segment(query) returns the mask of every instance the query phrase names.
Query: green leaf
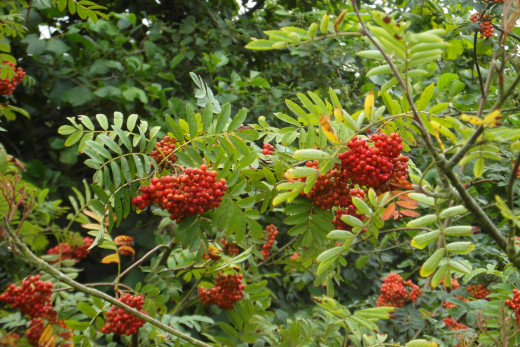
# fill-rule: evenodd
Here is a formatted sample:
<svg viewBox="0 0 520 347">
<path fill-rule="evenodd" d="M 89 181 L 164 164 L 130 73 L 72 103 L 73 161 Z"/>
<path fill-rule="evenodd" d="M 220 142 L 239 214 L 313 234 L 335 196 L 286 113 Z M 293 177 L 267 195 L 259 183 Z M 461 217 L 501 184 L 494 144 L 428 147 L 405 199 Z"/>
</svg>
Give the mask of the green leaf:
<svg viewBox="0 0 520 347">
<path fill-rule="evenodd" d="M 247 109 L 243 107 L 233 119 L 230 124 L 228 128 L 228 132 L 234 131 L 246 120 L 247 116 Z"/>
<path fill-rule="evenodd" d="M 485 166 L 485 159 L 481 157 L 480 157 L 475 161 L 474 165 L 473 170 L 475 178 L 478 178 L 482 176 Z"/>
<path fill-rule="evenodd" d="M 440 345 L 436 342 L 430 341 L 422 339 L 418 339 L 410 341 L 404 345 L 406 346 L 404 347 L 437 347 Z"/>
<path fill-rule="evenodd" d="M 273 44 L 277 42 L 275 41 L 263 39 L 254 39 L 245 46 L 245 48 L 252 50 L 269 50 L 274 49 Z"/>
<path fill-rule="evenodd" d="M 131 114 L 127 119 L 127 127 L 128 131 L 132 131 L 134 128 L 136 124 L 137 118 L 138 120 L 138 115 L 136 114 Z"/>
<path fill-rule="evenodd" d="M 458 205 L 446 209 L 440 212 L 439 216 L 441 217 L 439 218 L 444 218 L 451 217 L 457 215 L 461 215 L 466 213 L 469 211 L 462 205 Z"/>
<path fill-rule="evenodd" d="M 444 234 L 447 236 L 465 236 L 473 234 L 474 231 L 472 226 L 451 226 L 453 227 L 448 227 L 444 230 Z"/>
<path fill-rule="evenodd" d="M 355 196 L 352 199 L 352 201 L 356 208 L 361 211 L 362 214 L 367 215 L 371 215 L 373 212 L 371 208 L 361 199 Z"/>
<path fill-rule="evenodd" d="M 118 135 L 119 139 L 122 141 L 126 148 L 130 151 L 132 151 L 132 145 L 128 136 L 120 127 L 121 126 L 113 125 L 112 124 L 112 129 L 115 130 Z"/>
<path fill-rule="evenodd" d="M 293 157 L 294 159 L 303 160 L 312 160 L 329 159 L 331 158 L 330 154 L 327 153 L 323 151 L 316 149 L 301 149 L 303 150 L 298 150 L 293 153 Z"/>
<path fill-rule="evenodd" d="M 425 88 L 416 104 L 416 108 L 420 111 L 424 110 L 428 105 L 433 95 L 434 89 L 434 84 L 431 84 Z"/>
<path fill-rule="evenodd" d="M 318 172 L 318 170 L 308 167 L 295 167 L 297 168 L 288 169 L 284 175 L 285 178 L 290 179 L 296 178 L 305 177 L 319 173 Z"/>
<path fill-rule="evenodd" d="M 408 197 L 419 202 L 426 204 L 430 206 L 434 206 L 435 204 L 435 199 L 424 194 L 420 193 L 410 193 L 409 192 Z"/>
<path fill-rule="evenodd" d="M 231 106 L 230 103 L 227 103 L 222 106 L 222 110 L 218 116 L 217 123 L 215 129 L 215 133 L 219 133 L 223 131 L 230 117 L 231 110 Z"/>
<path fill-rule="evenodd" d="M 327 238 L 331 239 L 340 240 L 352 239 L 356 236 L 351 232 L 346 230 L 334 230 L 330 232 L 329 232 L 327 236 Z M 341 217 L 346 216 L 348 215 L 344 215 Z"/>
<path fill-rule="evenodd" d="M 105 204 L 109 204 L 109 197 L 107 193 L 99 186 L 95 184 L 91 184 L 90 186 L 92 189 L 95 195 Z"/>
<path fill-rule="evenodd" d="M 76 304 L 77 308 L 84 314 L 88 317 L 91 318 L 93 318 L 97 316 L 97 313 L 95 309 L 86 302 L 82 301 L 78 301 Z"/>
<path fill-rule="evenodd" d="M 344 248 L 342 246 L 338 246 L 327 250 L 321 253 L 316 259 L 319 262 L 323 262 L 329 260 L 338 256 L 344 251 Z"/>
<path fill-rule="evenodd" d="M 427 245 L 436 240 L 437 240 L 441 233 L 440 229 L 435 231 L 433 231 L 418 235 L 413 238 L 411 242 L 411 246 L 420 249 L 424 249 Z"/>
<path fill-rule="evenodd" d="M 67 139 L 64 144 L 67 147 L 71 146 L 78 142 L 82 138 L 83 134 L 83 132 L 74 132 L 76 133 L 72 133 Z"/>
<path fill-rule="evenodd" d="M 103 144 L 119 155 L 120 155 L 123 153 L 121 147 L 113 140 L 106 135 L 104 134 L 102 134 L 98 136 L 98 140 L 99 138 Z"/>
<path fill-rule="evenodd" d="M 407 223 L 408 228 L 409 227 L 420 227 L 428 225 L 433 223 L 437 221 L 438 219 L 437 215 L 435 214 L 430 214 L 413 220 Z"/>
<path fill-rule="evenodd" d="M 344 214 L 341 216 L 341 220 L 345 223 L 351 226 L 356 227 L 361 227 L 364 225 L 362 221 L 354 216 L 346 214 Z"/>
<path fill-rule="evenodd" d="M 95 141 L 94 141 L 91 140 L 86 142 L 87 146 L 92 149 L 98 154 L 102 156 L 107 159 L 111 159 L 112 157 L 110 153 L 105 149 L 103 145 Z"/>
<path fill-rule="evenodd" d="M 448 264 L 443 264 L 445 265 L 441 265 L 435 273 L 432 278 L 431 283 L 432 288 L 436 288 L 449 272 L 449 268 Z"/>
<path fill-rule="evenodd" d="M 96 130 L 92 122 L 89 117 L 82 115 L 79 116 L 77 116 L 77 117 L 83 125 L 85 125 L 86 128 L 92 131 Z"/>
<path fill-rule="evenodd" d="M 443 258 L 445 254 L 445 250 L 444 248 L 440 248 L 425 261 L 420 270 L 420 275 L 423 277 L 427 277 L 431 275 L 436 269 L 440 262 Z"/>
<path fill-rule="evenodd" d="M 287 123 L 300 127 L 301 125 L 298 121 L 288 115 L 279 112 L 275 112 L 277 113 L 274 113 L 277 118 Z"/>
<path fill-rule="evenodd" d="M 466 254 L 473 250 L 476 246 L 471 242 L 453 242 L 446 245 L 446 251 L 453 253 L 460 254 Z"/>
<path fill-rule="evenodd" d="M 193 141 L 197 136 L 197 124 L 195 114 L 191 104 L 187 103 L 186 105 L 186 109 L 187 121 L 189 128 L 190 137 Z"/>
<path fill-rule="evenodd" d="M 103 130 L 107 130 L 108 128 L 108 121 L 107 117 L 103 114 L 96 114 L 96 118 L 100 126 L 101 126 Z"/>
<path fill-rule="evenodd" d="M 472 271 L 465 266 L 458 262 L 451 260 L 449 262 L 449 266 L 453 271 L 464 274 L 470 274 L 471 272 Z"/>
</svg>

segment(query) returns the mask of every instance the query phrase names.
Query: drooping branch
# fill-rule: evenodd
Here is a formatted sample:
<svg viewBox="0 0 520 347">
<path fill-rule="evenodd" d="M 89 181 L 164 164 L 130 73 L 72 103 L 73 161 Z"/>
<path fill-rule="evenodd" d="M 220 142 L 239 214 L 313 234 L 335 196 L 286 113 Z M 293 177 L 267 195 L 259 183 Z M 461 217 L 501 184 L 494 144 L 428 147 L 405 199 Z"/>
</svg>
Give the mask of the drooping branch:
<svg viewBox="0 0 520 347">
<path fill-rule="evenodd" d="M 108 302 L 117 307 L 122 309 L 143 320 L 175 336 L 196 346 L 210 347 L 210 345 L 192 337 L 157 320 L 141 312 L 96 289 L 87 287 L 78 282 L 68 277 L 60 271 L 56 269 L 46 262 L 38 258 L 12 231 L 8 230 L 10 239 L 13 246 L 15 246 L 20 253 L 24 261 L 31 263 L 43 271 L 47 273 L 59 281 L 62 282 L 83 293 L 100 298 Z"/>
</svg>

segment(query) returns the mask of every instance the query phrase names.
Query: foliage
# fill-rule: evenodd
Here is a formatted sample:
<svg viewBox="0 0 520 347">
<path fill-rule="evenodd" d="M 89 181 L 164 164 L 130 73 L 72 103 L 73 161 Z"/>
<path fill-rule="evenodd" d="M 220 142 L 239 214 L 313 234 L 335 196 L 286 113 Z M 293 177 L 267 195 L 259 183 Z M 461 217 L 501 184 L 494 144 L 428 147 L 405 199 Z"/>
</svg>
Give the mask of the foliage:
<svg viewBox="0 0 520 347">
<path fill-rule="evenodd" d="M 27 31 L 20 25 L 23 2 L 7 2 L 0 34 L 14 38 L 3 51 L 16 54 L 33 81 L 19 88 L 9 100 L 32 115 L 4 123 L 10 144 L 0 150 L 1 256 L 9 259 L 0 272 L 2 282 L 26 283 L 24 275 L 40 269 L 42 280 L 52 283 L 52 314 L 32 321 L 7 304 L 0 312 L 0 331 L 6 336 L 22 333 L 21 344 L 127 345 L 382 346 L 494 345 L 517 346 L 520 338 L 516 308 L 520 263 L 518 195 L 519 154 L 518 54 L 512 49 L 520 40 L 514 25 L 520 16 L 518 3 L 507 0 L 478 3 L 473 7 L 467 2 L 389 2 L 390 14 L 375 5 L 317 3 L 315 8 L 303 1 L 258 2 L 246 16 L 236 1 L 209 3 L 174 5 L 193 14 L 171 23 L 151 6 L 118 2 L 106 5 L 122 12 L 108 14 L 92 1 L 40 2 L 25 12 Z M 43 145 L 60 151 L 46 158 L 37 154 L 37 143 L 23 155 L 34 160 L 25 165 L 10 153 L 36 136 L 50 137 Z M 491 17 L 498 35 L 480 38 L 480 26 L 469 19 L 474 10 Z M 172 213 L 182 202 L 211 206 L 206 212 L 178 216 Z M 83 250 L 82 257 L 63 257 L 60 244 Z M 36 29 L 43 22 L 56 34 L 42 39 Z M 134 315 L 127 330 L 117 325 L 117 316 L 125 316 Z M 52 196 L 69 186 L 66 203 Z M 65 9 L 80 18 L 57 21 Z M 59 246 L 47 254 L 42 251 L 56 241 Z M 28 124 L 30 131 L 18 131 L 14 125 Z M 21 262 L 28 263 L 23 275 L 17 272 Z M 47 159 L 51 169 L 40 166 Z M 8 293 L 23 291 L 12 286 Z"/>
</svg>

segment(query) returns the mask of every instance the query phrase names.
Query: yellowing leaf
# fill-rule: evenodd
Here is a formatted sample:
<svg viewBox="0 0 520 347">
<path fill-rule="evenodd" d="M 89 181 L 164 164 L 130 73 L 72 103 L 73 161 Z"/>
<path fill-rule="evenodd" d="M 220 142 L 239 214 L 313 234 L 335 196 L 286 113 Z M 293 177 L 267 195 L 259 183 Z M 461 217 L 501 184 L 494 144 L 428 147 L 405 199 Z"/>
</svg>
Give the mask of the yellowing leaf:
<svg viewBox="0 0 520 347">
<path fill-rule="evenodd" d="M 38 346 L 55 346 L 56 342 L 56 337 L 54 336 L 53 338 L 53 329 L 52 325 L 48 324 L 45 328 L 38 341 Z"/>
<path fill-rule="evenodd" d="M 121 246 L 117 249 L 117 253 L 124 256 L 130 256 L 134 257 L 135 253 L 135 251 L 132 247 L 128 246 Z"/>
<path fill-rule="evenodd" d="M 125 235 L 119 235 L 114 239 L 114 243 L 118 246 L 133 246 L 133 237 Z"/>
<path fill-rule="evenodd" d="M 498 125 L 498 121 L 502 118 L 502 116 L 500 112 L 500 109 L 495 109 L 497 110 L 492 111 L 489 115 L 484 118 L 483 122 L 485 126 L 489 126 L 494 127 Z"/>
<path fill-rule="evenodd" d="M 483 120 L 475 116 L 465 115 L 467 114 L 462 114 L 461 117 L 461 119 L 473 125 L 479 125 L 483 124 Z"/>
<path fill-rule="evenodd" d="M 323 132 L 327 138 L 331 143 L 339 144 L 341 143 L 338 137 L 336 132 L 332 127 L 330 122 L 330 118 L 326 115 L 321 115 L 320 124 Z"/>
<path fill-rule="evenodd" d="M 364 106 L 364 110 L 366 118 L 370 121 L 372 120 L 372 115 L 374 107 L 374 101 L 375 101 L 373 92 L 369 92 L 366 97 L 365 99 Z"/>
<path fill-rule="evenodd" d="M 120 261 L 119 254 L 115 253 L 108 255 L 104 257 L 101 261 L 101 263 L 105 264 L 112 263 L 119 263 Z"/>
</svg>

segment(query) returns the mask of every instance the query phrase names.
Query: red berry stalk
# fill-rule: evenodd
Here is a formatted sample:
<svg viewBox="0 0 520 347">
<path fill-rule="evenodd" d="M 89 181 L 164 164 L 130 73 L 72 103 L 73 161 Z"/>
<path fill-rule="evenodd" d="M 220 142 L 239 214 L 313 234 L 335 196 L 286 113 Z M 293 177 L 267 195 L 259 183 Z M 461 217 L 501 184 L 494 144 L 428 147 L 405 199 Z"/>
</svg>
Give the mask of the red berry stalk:
<svg viewBox="0 0 520 347">
<path fill-rule="evenodd" d="M 407 300 L 415 302 L 421 294 L 421 289 L 410 280 L 404 281 L 400 275 L 395 273 L 390 273 L 383 281 L 381 288 L 381 294 L 376 302 L 378 307 L 382 306 L 403 307 Z M 408 292 L 406 287 L 410 287 Z"/>
<path fill-rule="evenodd" d="M 171 169 L 177 160 L 177 156 L 174 153 L 176 146 L 176 139 L 165 136 L 161 141 L 157 142 L 155 146 L 155 150 L 150 153 L 150 155 L 156 162 L 159 165 L 164 169 Z"/>
<path fill-rule="evenodd" d="M 139 318 L 138 318 L 122 309 L 112 306 L 110 310 L 106 312 L 107 320 L 105 325 L 100 331 L 107 334 L 112 333 L 118 335 L 132 335 L 137 333 L 140 327 L 144 325 L 145 321 Z M 146 314 L 142 309 L 144 303 L 144 299 L 141 295 L 133 296 L 127 293 L 117 300 L 129 306 L 134 308 L 140 312 Z"/>
<path fill-rule="evenodd" d="M 199 298 L 204 305 L 210 305 L 214 304 L 224 310 L 228 310 L 233 309 L 233 303 L 243 299 L 243 290 L 246 286 L 242 283 L 243 275 L 241 274 L 228 274 L 230 275 L 219 274 L 215 286 L 207 290 L 201 286 L 199 289 Z"/>
<path fill-rule="evenodd" d="M 40 317 L 51 318 L 55 317 L 56 313 L 51 302 L 51 297 L 53 285 L 51 282 L 42 282 L 39 275 L 29 276 L 18 288 L 13 284 L 9 285 L 5 292 L 0 295 L 0 301 L 4 301 L 10 304 L 15 308 L 19 308 L 21 312 L 28 315 L 32 318 Z"/>
<path fill-rule="evenodd" d="M 84 237 L 82 241 L 82 245 L 80 246 L 76 245 L 72 246 L 69 243 L 63 242 L 52 248 L 47 251 L 47 254 L 60 254 L 60 260 L 70 259 L 74 259 L 79 262 L 82 259 L 86 258 L 90 251 L 88 249 L 92 244 L 94 239 L 90 237 Z"/>
<path fill-rule="evenodd" d="M 175 176 L 168 175 L 157 178 L 153 178 L 150 185 L 141 186 L 141 195 L 134 198 L 132 202 L 137 208 L 142 210 L 153 202 L 170 213 L 170 218 L 179 222 L 184 218 L 188 216 L 199 214 L 218 207 L 227 188 L 225 179 L 221 179 L 217 181 L 217 171 L 208 171 L 206 165 L 201 165 L 199 169 L 186 168 L 183 175 Z"/>
<path fill-rule="evenodd" d="M 21 67 L 16 68 L 14 64 L 5 60 L 4 59 L 3 64 L 9 65 L 15 72 L 15 76 L 11 79 L 5 78 L 7 79 L 0 80 L 0 94 L 7 95 L 12 95 L 17 85 L 24 79 L 25 75 L 25 73 Z"/>
<path fill-rule="evenodd" d="M 266 143 L 263 145 L 263 149 L 262 154 L 267 155 L 272 155 L 274 152 L 274 147 L 268 143 Z"/>
<path fill-rule="evenodd" d="M 265 260 L 269 257 L 270 253 L 277 235 L 278 235 L 278 230 L 275 225 L 271 224 L 266 227 L 267 234 L 266 239 L 266 243 L 263 244 L 261 252 Z"/>
</svg>

